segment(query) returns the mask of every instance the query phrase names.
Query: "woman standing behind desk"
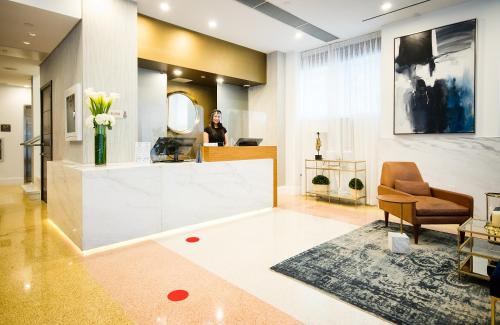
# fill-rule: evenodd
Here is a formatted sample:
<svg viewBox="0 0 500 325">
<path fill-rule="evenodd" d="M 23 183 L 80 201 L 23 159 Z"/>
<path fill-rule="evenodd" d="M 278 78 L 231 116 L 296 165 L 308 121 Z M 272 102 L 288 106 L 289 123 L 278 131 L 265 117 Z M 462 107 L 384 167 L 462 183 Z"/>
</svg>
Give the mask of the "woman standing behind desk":
<svg viewBox="0 0 500 325">
<path fill-rule="evenodd" d="M 219 146 L 227 146 L 228 142 L 227 130 L 220 121 L 221 117 L 221 111 L 215 109 L 211 114 L 211 121 L 209 126 L 204 129 L 203 139 L 204 143 L 218 143 Z"/>
</svg>

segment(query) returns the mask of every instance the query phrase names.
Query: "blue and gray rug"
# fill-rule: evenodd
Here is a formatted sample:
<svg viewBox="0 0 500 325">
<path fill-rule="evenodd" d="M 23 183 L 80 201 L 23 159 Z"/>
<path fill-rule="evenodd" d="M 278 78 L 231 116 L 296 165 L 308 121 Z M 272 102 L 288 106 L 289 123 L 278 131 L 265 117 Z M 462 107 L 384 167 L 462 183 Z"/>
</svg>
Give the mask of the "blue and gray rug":
<svg viewBox="0 0 500 325">
<path fill-rule="evenodd" d="M 458 280 L 457 269 L 456 235 L 423 229 L 419 241 L 419 245 L 411 245 L 411 252 L 407 255 L 391 253 L 387 247 L 387 231 L 399 231 L 399 224 L 391 223 L 387 229 L 382 221 L 375 221 L 356 230 L 308 250 L 271 267 L 273 270 L 301 281 L 330 293 L 347 302 L 392 322 L 400 324 L 488 324 L 490 312 L 489 290 L 486 282 L 480 282 L 468 277 Z M 405 232 L 411 234 L 412 228 L 406 225 Z"/>
</svg>

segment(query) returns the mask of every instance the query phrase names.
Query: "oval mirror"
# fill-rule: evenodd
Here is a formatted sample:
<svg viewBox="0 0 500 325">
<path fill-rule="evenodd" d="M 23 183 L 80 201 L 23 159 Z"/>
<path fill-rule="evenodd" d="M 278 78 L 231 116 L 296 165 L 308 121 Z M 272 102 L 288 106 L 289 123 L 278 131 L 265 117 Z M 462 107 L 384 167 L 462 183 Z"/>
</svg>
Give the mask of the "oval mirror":
<svg viewBox="0 0 500 325">
<path fill-rule="evenodd" d="M 198 109 L 196 105 L 196 102 L 189 97 L 183 92 L 175 92 L 168 95 L 168 128 L 177 133 L 184 134 L 192 132 L 195 125 L 199 122 L 199 118 Z"/>
</svg>

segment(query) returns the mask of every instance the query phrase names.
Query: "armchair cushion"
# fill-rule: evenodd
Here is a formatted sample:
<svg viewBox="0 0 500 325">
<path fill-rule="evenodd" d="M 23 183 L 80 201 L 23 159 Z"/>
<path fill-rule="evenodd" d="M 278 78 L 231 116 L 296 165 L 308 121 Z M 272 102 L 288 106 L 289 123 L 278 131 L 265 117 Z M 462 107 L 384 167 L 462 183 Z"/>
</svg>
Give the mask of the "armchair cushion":
<svg viewBox="0 0 500 325">
<path fill-rule="evenodd" d="M 396 181 L 395 179 L 395 189 L 412 195 L 421 196 L 431 196 L 431 191 L 428 183 L 427 182 L 415 181 L 409 181 L 401 180 L 397 179 Z"/>
<path fill-rule="evenodd" d="M 463 206 L 452 202 L 429 196 L 415 196 L 418 200 L 416 204 L 416 215 L 419 216 L 468 216 L 470 213 L 469 208 Z"/>
</svg>

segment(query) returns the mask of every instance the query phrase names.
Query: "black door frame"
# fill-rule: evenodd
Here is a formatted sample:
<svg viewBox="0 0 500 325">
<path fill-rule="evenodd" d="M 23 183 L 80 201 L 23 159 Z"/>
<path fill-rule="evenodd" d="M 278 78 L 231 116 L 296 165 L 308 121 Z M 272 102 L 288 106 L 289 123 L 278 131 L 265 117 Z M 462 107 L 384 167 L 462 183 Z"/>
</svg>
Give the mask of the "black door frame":
<svg viewBox="0 0 500 325">
<path fill-rule="evenodd" d="M 43 102 L 43 93 L 46 88 L 50 87 L 50 139 L 50 154 L 51 160 L 53 153 L 53 115 L 52 111 L 53 107 L 53 97 L 52 80 L 49 81 L 40 88 L 40 120 L 41 150 L 40 154 L 41 156 L 41 162 L 40 166 L 41 170 L 41 200 L 47 202 L 47 198 L 45 194 L 44 189 L 43 183 L 45 178 L 44 171 L 44 164 L 47 162 L 44 162 L 44 143 L 43 112 L 44 107 Z"/>
</svg>

